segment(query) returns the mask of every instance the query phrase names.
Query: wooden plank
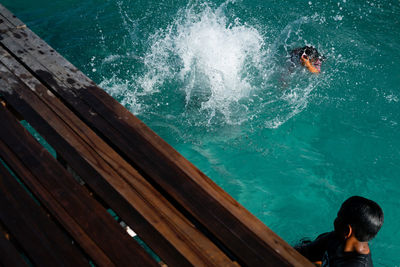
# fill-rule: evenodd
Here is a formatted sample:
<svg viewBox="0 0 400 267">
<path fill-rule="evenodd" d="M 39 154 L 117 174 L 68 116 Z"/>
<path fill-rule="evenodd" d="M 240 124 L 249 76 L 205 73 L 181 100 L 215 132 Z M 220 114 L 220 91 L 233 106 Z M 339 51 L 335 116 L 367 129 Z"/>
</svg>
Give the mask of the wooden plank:
<svg viewBox="0 0 400 267">
<path fill-rule="evenodd" d="M 108 257 L 88 235 L 84 231 L 66 211 L 61 206 L 58 202 L 51 197 L 43 186 L 38 183 L 34 182 L 35 178 L 23 164 L 5 144 L 0 139 L 0 158 L 7 159 L 7 164 L 9 164 L 20 177 L 23 177 L 23 179 L 33 191 L 38 192 L 37 196 L 39 196 L 40 200 L 45 203 L 47 207 L 71 235 L 94 261 L 100 266 L 115 266 Z"/>
<path fill-rule="evenodd" d="M 25 27 L 26 25 L 13 14 L 6 8 L 2 5 L 0 3 L 0 14 L 4 15 L 5 16 L 10 19 L 15 27 Z M 0 22 L 1 23 L 2 23 L 1 19 Z"/>
<path fill-rule="evenodd" d="M 49 137 L 48 141 L 58 151 L 64 151 L 63 156 L 73 168 L 75 161 L 88 161 L 92 168 L 96 168 L 96 173 L 80 173 L 81 168 L 76 169 L 79 174 L 87 179 L 89 175 L 94 180 L 87 182 L 96 189 L 101 188 L 95 192 L 103 192 L 109 186 L 103 183 L 99 188 L 99 181 L 100 175 L 108 179 L 110 184 L 115 186 L 143 216 L 146 220 L 141 219 L 139 227 L 135 223 L 133 227 L 142 237 L 141 228 L 152 227 L 152 232 L 156 231 L 162 234 L 155 234 L 145 229 L 147 235 L 150 242 L 143 238 L 160 256 L 165 256 L 167 263 L 177 263 L 181 265 L 188 261 L 195 265 L 205 264 L 210 265 L 221 265 L 228 266 L 234 263 L 225 255 L 210 241 L 205 237 L 140 176 L 136 171 L 107 146 L 102 144 L 102 140 L 83 124 L 56 99 L 53 95 L 48 93 L 47 89 L 21 68 L 17 64 L 5 51 L 0 49 L 1 60 L 17 73 L 19 77 L 24 80 L 25 84 L 12 77 L 4 65 L 0 65 L 0 82 L 3 88 L 11 88 L 10 92 L 4 92 L 4 98 L 18 109 L 32 125 L 37 127 L 44 137 Z M 126 205 L 121 204 L 121 197 L 114 197 L 115 193 L 110 194 L 108 189 L 106 194 L 100 193 L 106 199 L 110 199 L 116 203 L 111 206 L 127 223 L 132 216 L 131 207 L 128 212 L 118 213 Z M 48 121 L 56 131 L 43 130 Z M 65 151 L 76 149 L 80 152 L 69 155 Z M 72 145 L 64 144 L 63 135 Z M 162 244 L 164 239 L 171 244 Z M 39 121 L 43 116 L 47 121 Z M 117 179 L 121 175 L 125 180 Z M 176 250 L 175 254 L 170 252 Z M 84 155 L 83 159 L 79 154 Z M 58 115 L 64 119 L 59 119 Z M 68 123 L 68 127 L 63 124 Z M 107 165 L 112 165 L 112 169 Z M 41 100 L 36 99 L 40 96 Z M 38 111 L 39 115 L 35 115 Z"/>
<path fill-rule="evenodd" d="M 18 175 L 23 178 L 23 181 L 28 184 L 29 188 L 36 192 L 42 202 L 46 204 L 47 207 L 59 221 L 75 239 L 86 252 L 95 262 L 102 263 L 106 266 L 111 266 L 113 265 L 110 259 L 106 255 L 98 246 L 84 231 L 79 225 L 66 211 L 53 197 L 49 195 L 47 191 L 41 184 L 36 182 L 34 176 L 23 164 L 13 152 L 0 140 L 0 157 L 6 160 L 8 165 L 13 168 Z"/>
<path fill-rule="evenodd" d="M 66 236 L 52 221 L 50 221 L 46 214 L 33 200 L 27 193 L 7 171 L 4 166 L 0 163 L 0 219 L 10 232 L 17 239 L 19 244 L 23 247 L 31 260 L 36 264 L 40 266 L 57 266 L 61 265 L 68 266 L 78 266 L 89 265 L 82 254 L 77 247 L 72 245 L 71 241 Z"/>
<path fill-rule="evenodd" d="M 13 244 L 8 240 L 5 237 L 0 231 L 0 266 L 8 266 L 23 267 L 27 267 L 29 266 L 26 262 Z M 0 174 L 2 172 L 1 168 L 0 170 Z"/>
<path fill-rule="evenodd" d="M 8 127 L 1 127 L 0 132 L 0 155 L 13 169 L 23 180 L 28 179 L 26 183 L 34 189 L 39 188 L 40 190 L 37 196 L 56 217 L 61 219 L 60 224 L 66 224 L 71 222 L 71 218 L 79 224 L 80 229 L 72 229 L 71 234 L 77 237 L 78 242 L 83 239 L 75 234 L 85 232 L 94 242 L 81 246 L 84 248 L 89 248 L 88 255 L 93 249 L 92 247 L 95 243 L 99 248 L 100 253 L 104 252 L 108 257 L 102 257 L 106 262 L 96 261 L 99 266 L 122 265 L 128 265 L 133 261 L 146 266 L 158 266 L 150 257 L 119 225 L 107 212 L 107 211 L 91 198 L 87 193 L 57 161 L 43 148 L 34 139 L 18 122 L 12 120 L 11 115 L 6 112 L 4 108 L 0 108 L 0 120 Z M 58 209 L 53 209 L 54 202 L 62 206 L 62 210 Z M 68 231 L 77 225 L 68 225 Z M 66 216 L 67 212 L 71 216 Z"/>
<path fill-rule="evenodd" d="M 172 197 L 218 238 L 227 247 L 239 257 L 241 261 L 253 265 L 275 262 L 286 265 L 311 266 L 306 260 L 222 190 L 139 121 L 108 96 L 100 96 L 102 90 L 97 87 L 87 78 L 83 79 L 80 72 L 75 72 L 76 68 L 68 68 L 60 70 L 59 66 L 67 66 L 66 60 L 53 52 L 51 48 L 38 38 L 30 38 L 35 35 L 27 29 L 18 29 L 12 31 L 22 36 L 25 32 L 27 39 L 16 39 L 6 32 L 1 42 L 17 55 L 18 51 L 22 51 L 18 56 L 35 74 L 40 79 L 51 86 L 52 90 L 61 96 L 87 122 L 105 135 L 108 140 L 123 153 L 130 162 L 138 165 L 142 173 L 159 185 Z M 40 52 L 35 51 L 38 46 L 44 55 L 50 53 L 51 58 L 57 58 L 57 64 L 53 61 L 46 62 L 49 56 L 40 58 Z M 20 45 L 20 49 L 14 48 L 15 44 Z M 104 127 L 110 123 L 113 127 Z"/>
</svg>

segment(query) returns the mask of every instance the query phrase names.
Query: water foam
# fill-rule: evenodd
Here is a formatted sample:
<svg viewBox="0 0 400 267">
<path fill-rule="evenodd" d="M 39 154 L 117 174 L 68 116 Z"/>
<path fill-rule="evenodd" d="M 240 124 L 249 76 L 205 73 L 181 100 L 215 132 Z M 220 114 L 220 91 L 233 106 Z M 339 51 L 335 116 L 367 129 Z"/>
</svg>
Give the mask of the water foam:
<svg viewBox="0 0 400 267">
<path fill-rule="evenodd" d="M 264 42 L 260 33 L 253 27 L 240 23 L 239 18 L 229 23 L 224 13 L 225 4 L 215 10 L 205 3 L 202 10 L 199 14 L 195 12 L 194 7 L 190 7 L 180 12 L 177 18 L 166 30 L 162 30 L 153 35 L 151 47 L 145 58 L 144 62 L 149 71 L 140 81 L 144 90 L 150 92 L 157 91 L 164 82 L 173 79 L 179 79 L 185 92 L 186 106 L 199 104 L 194 102 L 200 101 L 200 110 L 209 112 L 208 123 L 212 120 L 217 113 L 221 113 L 228 124 L 240 124 L 245 117 L 233 113 L 245 111 L 247 107 L 239 102 L 249 96 L 255 86 L 254 81 L 255 70 L 259 72 L 265 72 L 266 68 L 263 61 L 265 57 Z"/>
</svg>

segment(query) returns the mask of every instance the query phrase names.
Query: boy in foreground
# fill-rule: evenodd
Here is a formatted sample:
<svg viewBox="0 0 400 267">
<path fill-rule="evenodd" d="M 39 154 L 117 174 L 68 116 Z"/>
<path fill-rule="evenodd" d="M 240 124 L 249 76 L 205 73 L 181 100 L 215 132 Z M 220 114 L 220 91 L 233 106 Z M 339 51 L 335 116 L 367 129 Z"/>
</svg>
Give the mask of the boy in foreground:
<svg viewBox="0 0 400 267">
<path fill-rule="evenodd" d="M 375 237 L 383 223 L 383 212 L 379 205 L 373 201 L 359 196 L 353 196 L 346 200 L 341 207 L 334 222 L 334 231 L 322 234 L 314 241 L 295 247 L 300 253 L 318 266 L 327 267 L 373 267 L 368 241 Z"/>
</svg>

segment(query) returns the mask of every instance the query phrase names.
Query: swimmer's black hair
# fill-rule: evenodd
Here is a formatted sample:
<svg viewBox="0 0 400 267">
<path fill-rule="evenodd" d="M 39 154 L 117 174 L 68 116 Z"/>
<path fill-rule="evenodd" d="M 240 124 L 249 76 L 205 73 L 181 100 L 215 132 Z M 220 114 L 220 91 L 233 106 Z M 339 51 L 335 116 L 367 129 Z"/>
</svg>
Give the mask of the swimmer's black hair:
<svg viewBox="0 0 400 267">
<path fill-rule="evenodd" d="M 314 46 L 304 46 L 304 47 L 293 49 L 290 53 L 292 60 L 292 62 L 294 58 L 297 58 L 299 61 L 303 54 L 304 54 L 311 58 L 312 59 L 317 59 L 317 58 L 321 61 L 322 61 L 326 60 L 325 56 L 321 55 Z"/>
<path fill-rule="evenodd" d="M 371 200 L 358 196 L 353 196 L 346 200 L 342 205 L 337 215 L 335 222 L 335 231 L 341 232 L 346 231 L 347 224 L 352 227 L 354 234 L 358 241 L 366 242 L 374 238 L 380 229 L 383 223 L 384 219 L 383 212 L 381 208 L 378 204 Z"/>
<path fill-rule="evenodd" d="M 325 57 L 320 54 L 315 47 L 311 46 L 306 46 L 302 48 L 304 54 L 305 54 L 311 58 L 317 58 L 321 60 L 321 61 L 326 59 L 325 58 Z"/>
</svg>

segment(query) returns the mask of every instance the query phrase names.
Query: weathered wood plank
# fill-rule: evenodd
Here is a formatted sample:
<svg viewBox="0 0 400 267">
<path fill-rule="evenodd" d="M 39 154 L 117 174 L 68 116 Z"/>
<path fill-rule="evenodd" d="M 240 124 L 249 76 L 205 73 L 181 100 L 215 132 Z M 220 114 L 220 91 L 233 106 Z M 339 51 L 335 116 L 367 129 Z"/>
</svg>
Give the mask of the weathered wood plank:
<svg viewBox="0 0 400 267">
<path fill-rule="evenodd" d="M 17 238 L 19 243 L 27 253 L 29 258 L 36 264 L 40 266 L 78 266 L 89 265 L 81 252 L 77 249 L 60 229 L 49 219 L 44 211 L 33 200 L 27 193 L 7 171 L 4 166 L 0 163 L 0 219 L 13 236 Z"/>
<path fill-rule="evenodd" d="M 13 79 L 12 74 L 8 72 L 4 65 L 0 64 L 0 76 L 4 77 L 0 83 L 5 88 L 10 88 L 10 92 L 4 92 L 4 98 L 16 108 L 45 137 L 49 137 L 48 142 L 58 151 L 63 151 L 62 155 L 73 168 L 75 161 L 87 161 L 91 168 L 95 169 L 95 173 L 80 173 L 81 168 L 77 168 L 77 173 L 86 179 L 90 176 L 93 180 L 88 182 L 94 189 L 98 189 L 103 177 L 113 186 L 119 189 L 122 195 L 144 216 L 146 220 L 142 219 L 139 225 L 133 224 L 134 230 L 142 236 L 141 228 L 149 227 L 162 234 L 155 234 L 145 228 L 145 234 L 149 235 L 150 245 L 162 257 L 165 253 L 166 262 L 178 263 L 182 265 L 187 260 L 196 265 L 233 265 L 232 261 L 225 255 L 210 241 L 205 237 L 140 176 L 134 169 L 121 158 L 78 119 L 42 85 L 14 61 L 4 50 L 0 49 L 1 61 L 14 71 L 22 80 Z M 121 198 L 115 197 L 115 193 L 109 194 L 110 190 L 107 190 L 107 194 L 101 193 L 105 200 L 110 199 L 115 202 L 110 205 L 127 223 L 132 215 L 132 207 L 129 213 L 124 210 L 120 213 L 122 207 L 126 207 L 121 202 Z M 110 185 L 102 184 L 96 193 L 104 191 Z M 170 243 L 167 249 L 160 245 L 164 239 Z M 50 123 L 55 130 L 44 130 L 46 123 Z M 69 155 L 66 151 L 75 149 L 78 153 Z M 64 144 L 66 139 L 71 145 Z M 171 254 L 171 250 L 177 250 L 177 252 Z M 125 180 L 119 179 L 121 175 Z"/>
<path fill-rule="evenodd" d="M 10 243 L 0 231 L 0 266 L 8 266 L 23 267 L 27 267 L 29 266 L 18 251 L 13 244 Z M 0 173 L 1 175 L 2 171 L 0 168 Z"/>
<path fill-rule="evenodd" d="M 128 265 L 133 261 L 149 266 L 158 266 L 147 253 L 131 238 L 127 235 L 114 219 L 99 204 L 95 202 L 61 165 L 43 148 L 37 142 L 17 121 L 13 120 L 1 106 L 0 111 L 0 119 L 6 127 L 0 127 L 0 156 L 12 167 L 14 172 L 33 189 L 40 189 L 37 196 L 57 218 L 61 218 L 60 223 L 67 224 L 71 222 L 70 215 L 78 224 L 67 225 L 67 231 L 74 227 L 70 233 L 79 242 L 83 239 L 75 234 L 82 232 L 95 242 L 80 244 L 84 248 L 90 248 L 87 252 L 91 257 L 92 245 L 96 246 L 101 257 L 94 255 L 94 260 L 104 259 L 105 261 L 95 261 L 99 266 L 122 265 Z M 55 203 L 63 208 L 53 209 Z M 103 256 L 103 250 L 107 257 Z"/>
<path fill-rule="evenodd" d="M 15 27 L 22 27 L 26 25 L 20 20 L 6 8 L 2 5 L 0 3 L 0 14 L 1 14 L 10 19 Z M 0 22 L 1 24 L 1 20 Z"/>
<path fill-rule="evenodd" d="M 16 172 L 33 191 L 37 192 L 37 196 L 39 196 L 41 201 L 46 204 L 47 208 L 52 211 L 52 213 L 64 227 L 92 259 L 97 263 L 103 263 L 98 266 L 114 266 L 111 261 L 98 246 L 94 241 L 90 239 L 87 235 L 75 221 L 61 206 L 58 202 L 51 197 L 43 186 L 35 182 L 35 178 L 23 164 L 5 144 L 0 139 L 0 158 L 7 159 L 7 163 Z"/>
<path fill-rule="evenodd" d="M 61 96 L 87 122 L 101 132 L 116 147 L 121 151 L 130 162 L 138 165 L 142 174 L 159 185 L 183 207 L 188 211 L 224 244 L 243 261 L 251 265 L 256 265 L 274 261 L 288 265 L 306 266 L 310 264 L 282 240 L 203 174 L 174 150 L 143 124 L 97 87 L 64 59 L 27 29 L 13 29 L 13 34 L 4 32 L 2 42 L 44 82 L 50 85 L 53 91 Z M 13 37 L 14 33 L 24 37 L 17 40 Z M 60 65 L 68 68 L 60 69 Z"/>
</svg>

